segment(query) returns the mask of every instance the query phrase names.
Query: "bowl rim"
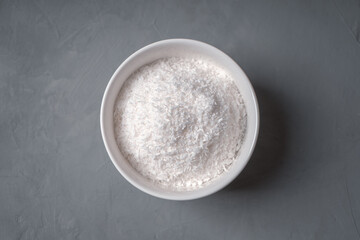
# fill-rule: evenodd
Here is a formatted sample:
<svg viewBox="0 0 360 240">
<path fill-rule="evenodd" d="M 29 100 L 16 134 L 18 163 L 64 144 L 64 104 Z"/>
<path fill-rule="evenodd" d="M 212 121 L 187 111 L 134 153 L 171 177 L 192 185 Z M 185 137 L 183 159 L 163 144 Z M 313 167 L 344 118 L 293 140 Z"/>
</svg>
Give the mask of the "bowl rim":
<svg viewBox="0 0 360 240">
<path fill-rule="evenodd" d="M 176 38 L 172 39 L 168 39 L 155 42 L 145 46 L 136 51 L 124 60 L 111 77 L 105 89 L 101 104 L 100 113 L 100 126 L 102 138 L 107 152 L 113 164 L 123 177 L 131 184 L 138 189 L 148 194 L 162 199 L 173 200 L 192 200 L 208 196 L 224 188 L 231 183 L 234 179 L 238 177 L 245 167 L 253 154 L 258 137 L 259 132 L 260 118 L 259 108 L 257 98 L 253 87 L 249 79 L 243 70 L 232 58 L 222 51 L 215 47 L 209 44 L 196 40 L 181 38 Z M 161 193 L 141 185 L 137 183 L 137 181 L 130 177 L 128 173 L 121 168 L 117 162 L 115 157 L 112 152 L 108 141 L 111 141 L 106 133 L 105 126 L 106 117 L 105 116 L 105 103 L 109 94 L 110 89 L 119 74 L 126 65 L 139 55 L 151 48 L 170 43 L 182 43 L 197 44 L 217 52 L 231 62 L 235 64 L 244 77 L 244 80 L 250 89 L 255 112 L 255 127 L 249 151 L 247 152 L 248 156 L 240 167 L 234 171 L 233 175 L 224 181 L 215 188 L 205 191 L 199 193 L 195 190 L 183 193 L 193 193 L 191 194 L 184 194 L 180 196 Z M 203 187 L 198 190 L 204 189 Z"/>
</svg>

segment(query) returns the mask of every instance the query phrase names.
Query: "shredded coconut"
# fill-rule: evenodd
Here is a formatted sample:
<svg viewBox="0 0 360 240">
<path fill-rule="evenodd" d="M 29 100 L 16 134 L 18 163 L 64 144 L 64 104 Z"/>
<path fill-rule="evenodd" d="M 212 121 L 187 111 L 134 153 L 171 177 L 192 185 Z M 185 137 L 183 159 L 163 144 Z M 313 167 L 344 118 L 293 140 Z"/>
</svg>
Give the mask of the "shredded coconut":
<svg viewBox="0 0 360 240">
<path fill-rule="evenodd" d="M 246 130 L 246 123 L 247 119 L 245 106 L 240 93 L 232 78 L 223 70 L 207 60 L 194 58 L 173 58 L 160 59 L 142 67 L 130 76 L 121 89 L 117 98 L 114 110 L 114 122 L 116 141 L 121 152 L 133 167 L 142 175 L 166 189 L 177 191 L 188 191 L 200 188 L 217 178 L 229 169 L 235 160 L 240 149 Z"/>
</svg>

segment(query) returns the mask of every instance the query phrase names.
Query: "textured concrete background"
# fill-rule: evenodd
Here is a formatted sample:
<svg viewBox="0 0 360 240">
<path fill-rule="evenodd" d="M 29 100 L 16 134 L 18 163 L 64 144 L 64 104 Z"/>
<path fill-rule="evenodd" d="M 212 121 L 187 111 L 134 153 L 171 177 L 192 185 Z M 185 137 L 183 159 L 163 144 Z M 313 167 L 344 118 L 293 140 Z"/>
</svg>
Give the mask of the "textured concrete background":
<svg viewBox="0 0 360 240">
<path fill-rule="evenodd" d="M 0 1 L 0 239 L 258 239 L 359 239 L 360 217 L 360 43 L 360 4 L 359 0 L 341 1 L 175 1 Z M 154 41 L 178 37 L 196 39 L 210 43 L 226 52 L 241 65 L 255 86 L 261 110 L 261 128 L 259 141 L 253 157 L 244 173 L 229 187 L 207 198 L 184 202 L 166 201 L 146 195 L 128 184 L 115 169 L 105 151 L 99 131 L 99 113 L 101 98 L 109 78 L 122 61 L 136 50 Z"/>
</svg>

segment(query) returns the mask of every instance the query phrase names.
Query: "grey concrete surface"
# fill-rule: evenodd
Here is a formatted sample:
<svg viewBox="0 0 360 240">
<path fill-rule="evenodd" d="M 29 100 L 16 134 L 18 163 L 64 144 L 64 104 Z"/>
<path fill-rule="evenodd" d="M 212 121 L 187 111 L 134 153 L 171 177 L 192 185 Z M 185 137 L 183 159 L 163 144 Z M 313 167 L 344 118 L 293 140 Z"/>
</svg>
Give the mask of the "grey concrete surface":
<svg viewBox="0 0 360 240">
<path fill-rule="evenodd" d="M 15 0 L 0 2 L 0 239 L 237 239 L 360 239 L 360 4 L 359 0 L 307 1 L 118 1 L 114 0 L 66 1 Z M 105 151 L 99 131 L 99 112 L 102 95 L 109 79 L 120 63 L 136 50 L 152 42 L 169 38 L 189 38 L 204 41 L 218 47 L 235 59 L 249 76 L 258 95 L 261 112 L 261 127 L 259 140 L 253 157 L 242 175 L 227 188 L 209 197 L 187 202 L 166 201 L 149 196 L 132 187 L 115 169 Z"/>
</svg>

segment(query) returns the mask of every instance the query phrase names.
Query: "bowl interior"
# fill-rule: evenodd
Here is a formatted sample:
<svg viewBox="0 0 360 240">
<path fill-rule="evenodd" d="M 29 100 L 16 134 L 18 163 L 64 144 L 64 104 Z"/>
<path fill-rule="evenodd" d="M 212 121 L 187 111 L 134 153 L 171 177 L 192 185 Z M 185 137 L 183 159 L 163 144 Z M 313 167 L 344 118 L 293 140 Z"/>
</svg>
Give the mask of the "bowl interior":
<svg viewBox="0 0 360 240">
<path fill-rule="evenodd" d="M 104 143 L 112 161 L 121 174 L 133 185 L 143 191 L 154 196 L 167 199 L 178 200 L 185 200 L 203 197 L 213 193 L 228 185 L 242 170 L 250 158 L 256 142 L 259 124 L 259 117 L 257 101 L 254 91 L 247 77 L 238 65 L 228 56 L 216 48 L 204 43 L 192 40 L 177 39 L 166 40 L 151 44 L 139 50 L 129 57 L 116 71 L 112 77 L 105 91 L 101 108 L 101 127 Z M 210 184 L 200 189 L 186 192 L 177 192 L 163 189 L 140 175 L 129 163 L 122 155 L 116 143 L 114 134 L 113 113 L 115 101 L 120 90 L 123 84 L 131 74 L 142 66 L 161 58 L 174 56 L 181 57 L 200 57 L 208 60 L 225 70 L 235 81 L 243 98 L 247 112 L 247 129 L 244 141 L 238 157 L 229 171 L 210 183 Z"/>
</svg>

